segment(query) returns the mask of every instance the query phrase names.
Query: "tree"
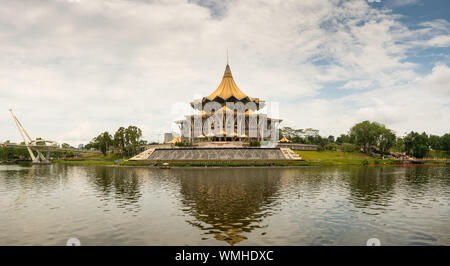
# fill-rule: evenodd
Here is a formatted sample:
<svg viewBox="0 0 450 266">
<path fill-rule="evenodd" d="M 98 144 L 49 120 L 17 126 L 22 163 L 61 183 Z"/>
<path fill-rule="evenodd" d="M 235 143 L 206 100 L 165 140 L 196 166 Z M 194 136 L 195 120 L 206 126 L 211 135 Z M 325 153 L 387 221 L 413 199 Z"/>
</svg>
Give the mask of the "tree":
<svg viewBox="0 0 450 266">
<path fill-rule="evenodd" d="M 280 129 L 280 138 L 285 137 L 295 143 L 304 143 L 304 141 L 303 137 L 304 133 L 303 129 L 294 129 L 290 127 L 284 127 Z"/>
<path fill-rule="evenodd" d="M 329 143 L 324 146 L 325 151 L 326 150 L 333 151 L 337 151 L 338 145 L 336 143 L 332 142 Z"/>
<path fill-rule="evenodd" d="M 340 136 L 336 138 L 336 143 L 340 145 L 344 143 L 351 143 L 353 142 L 350 136 L 346 134 L 341 134 Z"/>
<path fill-rule="evenodd" d="M 113 145 L 113 141 L 112 137 L 109 133 L 105 131 L 93 139 L 94 146 L 98 148 L 103 154 L 104 155 L 106 155 L 109 148 Z"/>
<path fill-rule="evenodd" d="M 367 154 L 370 150 L 370 146 L 377 146 L 384 159 L 384 154 L 388 152 L 391 147 L 396 143 L 396 137 L 395 133 L 384 125 L 377 122 L 363 121 L 363 122 L 356 124 L 350 129 L 349 136 L 343 135 L 338 138 L 340 142 L 343 139 L 349 140 L 360 146 Z"/>
<path fill-rule="evenodd" d="M 333 135 L 329 135 L 327 140 L 328 140 L 329 143 L 334 143 L 335 141 L 335 139 Z"/>
<path fill-rule="evenodd" d="M 383 125 L 381 125 L 379 129 L 378 146 L 379 147 L 382 154 L 384 160 L 384 154 L 394 145 L 396 140 L 396 136 L 394 132 Z"/>
<path fill-rule="evenodd" d="M 363 148 L 364 152 L 367 153 L 369 152 L 369 147 L 377 144 L 381 131 L 382 125 L 376 122 L 371 123 L 370 121 L 364 121 L 354 125 L 350 130 L 350 135 L 354 140 L 356 144 Z"/>
<path fill-rule="evenodd" d="M 66 143 L 62 143 L 61 146 L 61 147 L 65 149 L 70 148 L 70 145 Z"/>
<path fill-rule="evenodd" d="M 345 152 L 354 152 L 358 150 L 358 146 L 354 144 L 348 143 L 343 143 L 342 146 L 342 150 Z"/>
<path fill-rule="evenodd" d="M 140 138 L 142 137 L 142 130 L 135 126 L 130 126 L 127 128 L 121 127 L 115 132 L 114 137 L 114 146 L 120 150 L 122 156 L 130 156 L 136 154 L 138 151 L 139 146 L 143 143 Z"/>
<path fill-rule="evenodd" d="M 429 150 L 429 146 L 428 137 L 426 133 L 424 131 L 422 134 L 416 133 L 418 132 L 411 131 L 408 135 L 404 137 L 404 150 L 407 154 L 412 155 L 417 158 L 422 158 L 426 156 L 428 154 Z"/>
<path fill-rule="evenodd" d="M 428 137 L 430 147 L 434 150 L 442 150 L 441 139 L 442 138 L 436 135 L 430 135 L 429 138 Z"/>
<path fill-rule="evenodd" d="M 441 144 L 442 150 L 446 151 L 448 156 L 449 154 L 450 156 L 450 133 L 448 133 L 444 134 L 441 138 Z"/>
<path fill-rule="evenodd" d="M 405 150 L 405 146 L 404 139 L 401 137 L 396 137 L 395 143 L 394 146 L 398 151 L 403 151 Z"/>
<path fill-rule="evenodd" d="M 122 155 L 123 157 L 125 153 L 126 142 L 125 139 L 125 128 L 123 127 L 121 127 L 115 132 L 114 137 L 114 146 L 119 149 Z"/>
<path fill-rule="evenodd" d="M 140 138 L 142 137 L 142 133 L 141 129 L 140 129 L 135 126 L 129 126 L 125 131 L 125 138 L 126 142 L 128 145 L 128 149 L 129 153 L 127 154 L 132 155 L 137 154 L 138 149 L 139 145 Z"/>
</svg>

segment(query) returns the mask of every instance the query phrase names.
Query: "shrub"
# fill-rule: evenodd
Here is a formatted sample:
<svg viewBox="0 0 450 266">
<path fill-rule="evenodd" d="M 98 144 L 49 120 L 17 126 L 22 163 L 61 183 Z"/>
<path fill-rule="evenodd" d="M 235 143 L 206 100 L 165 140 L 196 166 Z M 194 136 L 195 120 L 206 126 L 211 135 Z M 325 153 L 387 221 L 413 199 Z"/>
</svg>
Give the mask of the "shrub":
<svg viewBox="0 0 450 266">
<path fill-rule="evenodd" d="M 192 143 L 186 142 L 177 142 L 176 141 L 175 146 L 192 146 Z"/>
<path fill-rule="evenodd" d="M 324 149 L 330 151 L 337 151 L 338 145 L 334 143 L 329 143 L 325 145 Z"/>
<path fill-rule="evenodd" d="M 261 141 L 255 140 L 251 140 L 249 143 L 250 146 L 255 146 L 259 147 L 261 145 L 260 142 Z"/>
<path fill-rule="evenodd" d="M 362 166 L 363 165 L 365 166 L 369 164 L 368 160 L 366 159 L 365 158 L 362 162 Z"/>
<path fill-rule="evenodd" d="M 349 143 L 343 143 L 341 146 L 342 150 L 345 152 L 354 152 L 358 150 L 360 148 L 357 145 Z"/>
</svg>

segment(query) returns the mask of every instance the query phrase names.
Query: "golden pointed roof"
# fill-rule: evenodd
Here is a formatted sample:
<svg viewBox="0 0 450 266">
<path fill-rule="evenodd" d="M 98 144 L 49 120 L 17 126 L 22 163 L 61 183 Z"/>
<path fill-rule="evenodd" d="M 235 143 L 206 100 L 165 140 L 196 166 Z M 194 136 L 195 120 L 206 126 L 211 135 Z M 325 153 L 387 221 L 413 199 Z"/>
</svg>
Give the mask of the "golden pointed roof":
<svg viewBox="0 0 450 266">
<path fill-rule="evenodd" d="M 181 142 L 181 138 L 177 136 L 178 137 L 176 137 L 167 143 L 169 143 L 174 144 L 178 142 Z"/>
<path fill-rule="evenodd" d="M 234 81 L 232 75 L 229 65 L 227 63 L 226 67 L 222 81 L 214 92 L 206 98 L 212 101 L 217 97 L 221 98 L 224 100 L 226 100 L 234 96 L 236 99 L 240 100 L 248 96 L 240 90 Z"/>
<path fill-rule="evenodd" d="M 284 136 L 283 137 L 283 138 L 278 141 L 281 143 L 290 143 L 291 141 Z"/>
</svg>

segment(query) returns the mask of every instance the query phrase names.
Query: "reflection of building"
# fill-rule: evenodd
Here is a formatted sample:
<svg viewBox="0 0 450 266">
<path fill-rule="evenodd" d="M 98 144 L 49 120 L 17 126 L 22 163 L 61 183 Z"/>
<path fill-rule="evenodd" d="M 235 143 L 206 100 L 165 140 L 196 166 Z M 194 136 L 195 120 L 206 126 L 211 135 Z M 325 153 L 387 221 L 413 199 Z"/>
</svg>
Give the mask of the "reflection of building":
<svg viewBox="0 0 450 266">
<path fill-rule="evenodd" d="M 181 186 L 182 202 L 186 207 L 184 210 L 194 217 L 194 220 L 188 220 L 189 223 L 203 231 L 206 236 L 210 235 L 217 240 L 226 242 L 231 245 L 237 244 L 246 239 L 248 234 L 254 230 L 260 228 L 266 228 L 262 221 L 273 212 L 276 205 L 277 192 L 280 184 L 280 176 L 272 174 L 266 169 L 254 169 L 244 176 L 242 174 L 242 169 L 210 169 L 206 172 L 192 171 L 173 171 L 172 173 L 177 176 Z"/>
<path fill-rule="evenodd" d="M 257 98 L 249 97 L 239 89 L 233 79 L 229 65 L 227 64 L 223 78 L 217 89 L 208 96 L 191 102 L 191 107 L 199 111 L 196 115 L 188 115 L 185 120 L 175 121 L 179 126 L 183 136 L 183 141 L 208 140 L 212 141 L 221 140 L 231 141 L 244 140 L 269 140 L 271 130 L 276 128 L 276 124 L 282 120 L 270 118 L 263 114 L 257 114 L 257 111 L 264 107 L 265 102 Z M 227 117 L 233 117 L 233 119 L 227 120 Z"/>
</svg>

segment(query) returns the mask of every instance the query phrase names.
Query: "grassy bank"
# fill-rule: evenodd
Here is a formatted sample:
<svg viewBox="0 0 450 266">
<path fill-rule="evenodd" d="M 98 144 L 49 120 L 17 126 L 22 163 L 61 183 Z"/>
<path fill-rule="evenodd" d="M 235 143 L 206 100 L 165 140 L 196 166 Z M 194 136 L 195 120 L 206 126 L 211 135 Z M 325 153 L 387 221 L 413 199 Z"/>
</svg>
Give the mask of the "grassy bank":
<svg viewBox="0 0 450 266">
<path fill-rule="evenodd" d="M 77 165 L 89 164 L 102 165 L 115 165 L 116 163 L 112 161 L 91 160 L 90 160 L 56 160 L 53 162 L 58 163 L 66 164 Z"/>
<path fill-rule="evenodd" d="M 359 152 L 325 151 L 296 151 L 301 158 L 305 160 L 312 165 L 362 165 L 365 161 L 369 164 L 391 164 L 394 162 L 391 160 L 384 160 L 377 158 L 372 157 L 366 154 Z"/>
<path fill-rule="evenodd" d="M 179 167 L 203 167 L 214 166 L 218 167 L 259 166 L 327 166 L 350 165 L 372 165 L 395 164 L 395 161 L 391 160 L 383 160 L 379 158 L 375 158 L 361 152 L 321 151 L 296 151 L 304 161 L 264 162 L 265 161 L 253 162 L 173 162 L 169 163 L 170 166 Z M 56 163 L 60 163 L 76 165 L 84 164 L 99 165 L 135 166 L 153 166 L 158 167 L 163 166 L 162 162 L 157 163 L 142 161 L 111 160 L 118 158 L 112 157 L 108 157 L 101 156 L 97 157 L 76 158 L 78 160 L 57 160 Z M 443 162 L 435 162 L 439 164 Z M 429 163 L 435 163 L 430 161 Z"/>
</svg>

